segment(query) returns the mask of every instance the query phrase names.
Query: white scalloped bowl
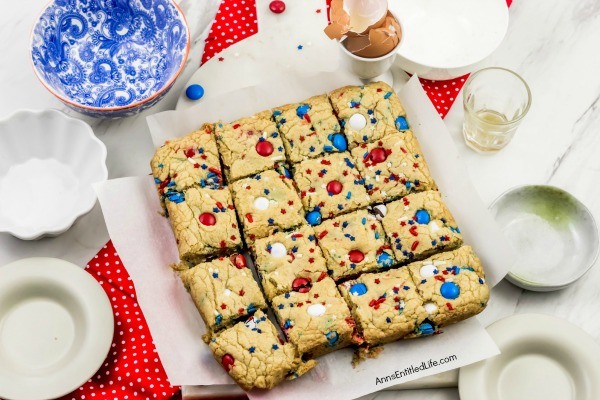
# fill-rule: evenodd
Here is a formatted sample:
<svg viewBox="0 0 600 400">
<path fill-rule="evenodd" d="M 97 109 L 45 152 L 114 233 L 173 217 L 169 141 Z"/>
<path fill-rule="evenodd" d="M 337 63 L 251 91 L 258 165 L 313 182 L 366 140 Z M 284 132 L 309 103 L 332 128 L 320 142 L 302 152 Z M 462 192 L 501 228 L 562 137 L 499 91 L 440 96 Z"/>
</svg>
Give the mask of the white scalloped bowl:
<svg viewBox="0 0 600 400">
<path fill-rule="evenodd" d="M 32 240 L 47 236 L 55 236 L 68 230 L 79 217 L 89 212 L 93 207 L 97 199 L 93 187 L 94 183 L 105 181 L 108 176 L 106 165 L 107 150 L 104 144 L 96 138 L 90 126 L 81 120 L 75 119 L 55 110 L 34 111 L 22 110 L 0 121 L 0 232 L 7 233 L 24 240 Z"/>
</svg>

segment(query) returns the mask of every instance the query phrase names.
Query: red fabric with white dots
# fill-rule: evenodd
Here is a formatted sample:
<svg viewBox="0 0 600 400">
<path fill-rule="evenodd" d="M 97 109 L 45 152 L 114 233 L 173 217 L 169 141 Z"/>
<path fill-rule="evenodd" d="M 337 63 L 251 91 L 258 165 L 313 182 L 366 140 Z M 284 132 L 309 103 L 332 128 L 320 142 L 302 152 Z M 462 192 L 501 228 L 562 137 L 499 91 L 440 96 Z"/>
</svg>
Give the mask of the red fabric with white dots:
<svg viewBox="0 0 600 400">
<path fill-rule="evenodd" d="M 113 340 L 109 354 L 100 370 L 86 383 L 77 390 L 62 398 L 63 400 L 98 399 L 130 400 L 147 399 L 170 399 L 179 392 L 179 387 L 172 387 L 169 383 L 153 343 L 151 335 L 142 312 L 137 303 L 135 290 L 129 276 L 110 240 L 87 265 L 86 269 L 100 284 L 107 294 L 113 309 L 115 320 L 115 328 Z"/>
<path fill-rule="evenodd" d="M 208 36 L 201 63 L 204 63 L 229 46 L 258 32 L 258 26 L 256 18 L 256 0 L 222 0 L 221 4 Z M 421 84 L 442 118 L 445 117 L 469 75 L 445 81 L 437 81 L 421 79 Z M 331 0 L 325 0 L 328 10 Z M 509 7 L 513 0 L 506 0 Z M 218 60 L 223 61 L 222 56 Z"/>
</svg>

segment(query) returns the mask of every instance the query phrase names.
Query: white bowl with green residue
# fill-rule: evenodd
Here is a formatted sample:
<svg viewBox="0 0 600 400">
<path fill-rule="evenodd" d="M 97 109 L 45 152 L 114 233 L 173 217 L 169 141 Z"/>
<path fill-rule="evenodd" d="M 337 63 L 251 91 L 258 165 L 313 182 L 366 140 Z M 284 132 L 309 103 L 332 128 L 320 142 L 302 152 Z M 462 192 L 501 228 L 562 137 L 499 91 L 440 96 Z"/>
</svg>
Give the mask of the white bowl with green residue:
<svg viewBox="0 0 600 400">
<path fill-rule="evenodd" d="M 490 208 L 495 218 L 518 255 L 517 260 L 506 277 L 512 283 L 525 289 L 536 291 L 550 291 L 564 288 L 579 279 L 594 265 L 600 249 L 598 229 L 593 216 L 586 206 L 566 191 L 552 186 L 538 185 L 527 185 L 510 189 L 493 202 Z"/>
</svg>

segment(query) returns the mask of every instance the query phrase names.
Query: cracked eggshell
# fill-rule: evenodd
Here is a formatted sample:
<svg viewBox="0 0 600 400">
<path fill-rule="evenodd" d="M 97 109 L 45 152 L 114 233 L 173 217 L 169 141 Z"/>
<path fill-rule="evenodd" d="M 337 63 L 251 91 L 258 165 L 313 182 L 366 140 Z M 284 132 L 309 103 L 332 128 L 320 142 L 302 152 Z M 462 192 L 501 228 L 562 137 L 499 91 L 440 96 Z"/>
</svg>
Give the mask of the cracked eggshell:
<svg viewBox="0 0 600 400">
<path fill-rule="evenodd" d="M 400 42 L 402 37 L 402 30 L 396 18 L 388 11 L 381 26 L 370 30 L 367 35 L 351 36 L 349 35 L 343 43 L 350 52 L 360 57 L 371 58 L 375 58 L 383 56 L 394 50 Z"/>
</svg>

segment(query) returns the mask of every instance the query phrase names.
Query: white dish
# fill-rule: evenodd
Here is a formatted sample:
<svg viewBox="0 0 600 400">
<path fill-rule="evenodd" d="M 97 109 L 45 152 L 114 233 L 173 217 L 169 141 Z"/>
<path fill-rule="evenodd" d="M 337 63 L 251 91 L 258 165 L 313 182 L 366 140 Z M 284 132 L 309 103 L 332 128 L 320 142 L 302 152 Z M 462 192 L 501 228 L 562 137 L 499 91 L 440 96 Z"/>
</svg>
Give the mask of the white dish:
<svg viewBox="0 0 600 400">
<path fill-rule="evenodd" d="M 458 77 L 477 69 L 476 65 L 492 53 L 501 43 L 507 31 L 509 18 L 506 0 L 403 0 L 390 2 L 390 9 L 400 20 L 403 30 L 402 45 L 399 47 L 397 61 L 405 71 L 425 79 L 443 80 Z"/>
<path fill-rule="evenodd" d="M 21 110 L 0 122 L 0 232 L 6 232 L 21 239 L 30 240 L 46 236 L 53 236 L 64 232 L 70 228 L 78 217 L 90 211 L 96 202 L 96 195 L 91 184 L 107 180 L 108 174 L 105 163 L 107 152 L 103 143 L 95 137 L 91 127 L 83 121 L 72 118 L 56 110 L 33 111 Z"/>
<path fill-rule="evenodd" d="M 564 288 L 582 277 L 594 264 L 598 256 L 600 245 L 598 231 L 593 215 L 582 203 L 566 191 L 555 187 L 543 185 L 527 185 L 513 188 L 502 194 L 490 207 L 496 221 L 500 225 L 518 257 L 506 278 L 512 283 L 525 289 L 536 291 L 549 291 Z"/>
<path fill-rule="evenodd" d="M 519 314 L 498 321 L 487 328 L 488 332 L 495 341 L 502 353 L 495 357 L 461 368 L 459 375 L 459 391 L 461 400 L 545 400 L 549 399 L 572 400 L 600 399 L 600 346 L 582 330 L 564 320 L 542 314 Z"/>
<path fill-rule="evenodd" d="M 50 258 L 30 258 L 17 261 L 0 268 L 0 398 L 15 399 L 40 399 L 55 398 L 73 391 L 90 378 L 103 363 L 112 343 L 114 322 L 111 305 L 105 293 L 96 280 L 78 266 L 62 260 Z"/>
</svg>

